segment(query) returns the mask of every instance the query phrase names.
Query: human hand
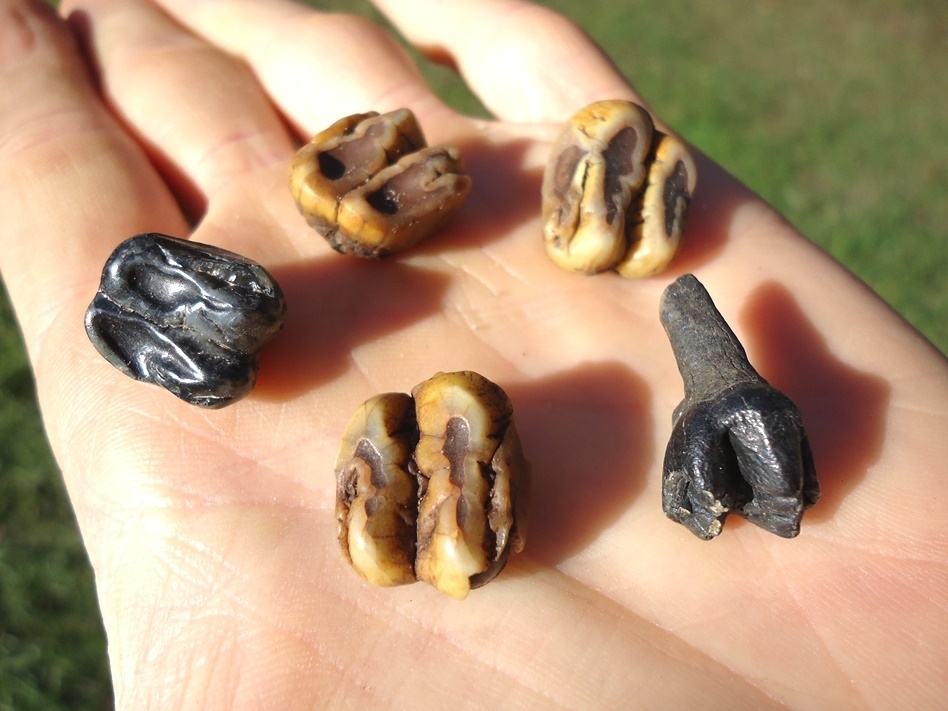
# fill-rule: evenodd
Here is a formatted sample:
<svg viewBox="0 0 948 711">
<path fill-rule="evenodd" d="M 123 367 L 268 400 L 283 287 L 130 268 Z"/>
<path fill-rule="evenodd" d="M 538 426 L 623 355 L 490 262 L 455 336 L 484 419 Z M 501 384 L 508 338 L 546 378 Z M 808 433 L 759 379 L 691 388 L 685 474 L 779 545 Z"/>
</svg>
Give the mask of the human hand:
<svg viewBox="0 0 948 711">
<path fill-rule="evenodd" d="M 363 20 L 325 15 L 283 2 L 70 2 L 62 7 L 85 50 L 84 62 L 66 27 L 39 3 L 4 0 L 0 22 L 0 167 L 0 264 L 28 344 L 47 431 L 67 484 L 96 574 L 119 708 L 369 705 L 600 706 L 932 706 L 944 690 L 947 626 L 942 601 L 948 548 L 941 513 L 948 488 L 943 473 L 948 371 L 944 360 L 861 284 L 718 167 L 703 159 L 682 252 L 664 275 L 638 282 L 565 273 L 545 258 L 539 226 L 539 176 L 561 122 L 584 105 L 601 98 L 640 99 L 582 33 L 548 11 L 512 0 L 377 2 L 415 45 L 447 52 L 498 121 L 461 118 L 435 99 L 394 41 Z M 527 547 L 495 581 L 460 604 L 425 586 L 372 589 L 346 567 L 335 541 L 333 465 L 339 436 L 354 408 L 372 393 L 408 389 L 439 370 L 474 369 L 506 387 L 534 474 L 534 501 Z M 798 402 L 810 436 L 824 496 L 805 517 L 801 537 L 789 542 L 733 518 L 715 542 L 702 544 L 661 512 L 661 460 L 682 385 L 656 312 L 662 288 L 685 270 L 696 272 L 736 331 L 760 373 Z M 123 377 L 100 358 L 83 332 L 82 319 L 107 256 L 122 239 L 142 231 L 162 231 L 235 250 L 269 267 L 286 291 L 290 318 L 283 333 L 264 352 L 257 390 L 234 407 L 209 413 Z M 334 254 L 297 213 L 285 181 L 295 143 L 348 113 L 412 107 L 431 142 L 458 144 L 473 180 L 472 194 L 446 230 L 397 260 L 368 264 Z"/>
</svg>

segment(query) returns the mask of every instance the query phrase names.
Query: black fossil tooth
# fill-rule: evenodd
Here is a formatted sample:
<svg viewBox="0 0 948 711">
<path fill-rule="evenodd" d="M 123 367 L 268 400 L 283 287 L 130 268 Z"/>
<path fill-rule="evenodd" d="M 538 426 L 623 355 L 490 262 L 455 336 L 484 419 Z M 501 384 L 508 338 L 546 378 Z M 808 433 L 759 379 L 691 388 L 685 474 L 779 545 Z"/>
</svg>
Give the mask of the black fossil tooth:
<svg viewBox="0 0 948 711">
<path fill-rule="evenodd" d="M 812 453 L 798 408 L 786 395 L 770 386 L 748 362 L 744 349 L 721 315 L 703 285 L 691 274 L 681 277 L 664 290 L 659 313 L 684 381 L 685 397 L 673 413 L 673 431 L 666 451 L 663 470 L 663 509 L 668 517 L 684 525 L 705 541 L 718 535 L 729 512 L 734 511 L 759 526 L 785 538 L 798 535 L 803 511 L 814 504 L 820 495 Z"/>
<path fill-rule="evenodd" d="M 248 394 L 256 381 L 259 350 L 281 329 L 285 318 L 285 298 L 278 284 L 262 266 L 240 255 L 215 247 L 154 233 L 143 233 L 121 243 L 110 256 L 103 271 L 100 286 L 84 317 L 88 336 L 102 356 L 122 372 L 137 380 L 160 385 L 190 404 L 218 409 Z"/>
</svg>

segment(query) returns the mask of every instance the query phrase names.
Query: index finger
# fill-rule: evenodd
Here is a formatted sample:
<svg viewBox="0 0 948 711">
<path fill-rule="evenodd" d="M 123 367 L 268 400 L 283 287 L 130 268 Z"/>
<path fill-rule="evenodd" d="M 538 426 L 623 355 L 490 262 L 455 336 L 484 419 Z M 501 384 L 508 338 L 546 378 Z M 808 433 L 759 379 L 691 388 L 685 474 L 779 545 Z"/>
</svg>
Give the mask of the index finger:
<svg viewBox="0 0 948 711">
<path fill-rule="evenodd" d="M 273 0 L 264 4 L 248 0 L 215 0 L 195 4 L 189 0 L 157 0 L 158 4 L 180 23 L 213 44 L 244 59 L 251 67 L 274 101 L 305 138 L 324 128 L 341 116 L 373 110 L 382 112 L 408 106 L 418 114 L 446 114 L 451 112 L 432 93 L 408 54 L 388 33 L 366 19 L 352 15 L 321 12 L 289 0 Z"/>
<path fill-rule="evenodd" d="M 0 237 L 0 266 L 35 365 L 41 340 L 67 305 L 79 309 L 72 322 L 81 330 L 81 304 L 72 304 L 79 293 L 92 295 L 105 258 L 118 241 L 145 228 L 181 233 L 187 228 L 173 198 L 139 146 L 128 137 L 98 99 L 71 33 L 50 7 L 37 0 L 0 0 L 0 185 L 0 211 L 5 216 Z"/>
</svg>

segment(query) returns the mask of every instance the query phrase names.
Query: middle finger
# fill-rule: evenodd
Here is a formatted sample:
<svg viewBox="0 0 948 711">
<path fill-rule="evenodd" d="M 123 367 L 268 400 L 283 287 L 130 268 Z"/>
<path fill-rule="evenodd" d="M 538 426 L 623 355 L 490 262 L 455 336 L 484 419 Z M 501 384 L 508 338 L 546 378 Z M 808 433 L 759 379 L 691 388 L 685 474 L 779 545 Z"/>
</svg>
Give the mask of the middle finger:
<svg viewBox="0 0 948 711">
<path fill-rule="evenodd" d="M 264 3 L 247 0 L 193 3 L 189 0 L 157 0 L 171 15 L 209 41 L 245 59 L 254 69 L 266 89 L 303 137 L 307 137 L 343 116 L 373 110 L 383 112 L 403 107 L 411 107 L 427 126 L 432 118 L 446 119 L 452 113 L 429 89 L 416 65 L 394 38 L 374 23 L 357 16 L 320 12 L 287 0 L 274 0 Z M 433 135 L 433 143 L 443 141 L 443 136 Z"/>
</svg>

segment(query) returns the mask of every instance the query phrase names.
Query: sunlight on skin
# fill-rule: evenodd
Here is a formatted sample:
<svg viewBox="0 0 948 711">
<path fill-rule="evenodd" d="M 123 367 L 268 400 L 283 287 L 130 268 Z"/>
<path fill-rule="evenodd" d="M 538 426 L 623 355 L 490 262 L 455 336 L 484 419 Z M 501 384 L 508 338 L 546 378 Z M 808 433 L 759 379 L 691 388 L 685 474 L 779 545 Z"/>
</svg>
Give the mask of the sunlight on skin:
<svg viewBox="0 0 948 711">
<path fill-rule="evenodd" d="M 560 123 L 584 104 L 603 97 L 641 100 L 583 34 L 557 16 L 516 0 L 377 0 L 410 42 L 448 52 L 498 123 L 460 118 L 430 94 L 398 45 L 363 20 L 323 16 L 287 2 L 161 0 L 65 2 L 61 12 L 82 42 L 87 71 L 65 25 L 37 3 L 2 0 L 0 24 L 0 208 L 8 217 L 0 236 L 0 264 L 32 358 L 47 431 L 69 489 L 96 574 L 119 708 L 233 708 L 307 704 L 568 706 L 687 705 L 926 707 L 945 694 L 947 624 L 940 596 L 948 579 L 948 542 L 940 519 L 948 489 L 943 474 L 948 378 L 945 360 L 872 293 L 718 167 L 703 158 L 683 250 L 664 275 L 641 281 L 567 274 L 545 257 L 539 225 L 539 177 Z M 333 469 L 340 436 L 354 407 L 376 392 L 405 391 L 438 371 L 478 370 L 509 392 L 534 479 L 534 507 L 527 547 L 495 581 L 460 604 L 423 585 L 376 590 L 353 574 L 336 548 Z M 660 503 L 661 460 L 682 385 L 658 317 L 658 298 L 667 283 L 694 270 L 747 347 L 751 362 L 768 364 L 798 403 L 811 434 L 825 498 L 804 518 L 799 539 L 783 540 L 734 518 L 713 543 L 702 543 L 663 516 Z M 186 236 L 191 221 L 194 239 L 239 252 L 267 266 L 288 293 L 288 325 L 263 355 L 258 388 L 245 401 L 223 411 L 203 412 L 120 375 L 98 356 L 81 327 L 106 257 L 119 241 L 144 230 Z M 459 145 L 474 183 L 471 196 L 446 229 L 396 261 L 366 265 L 335 254 L 298 214 L 285 175 L 295 144 L 347 113 L 403 107 L 415 111 L 429 141 Z M 787 346 L 773 321 L 794 326 L 794 359 L 808 370 L 780 369 Z"/>
</svg>

